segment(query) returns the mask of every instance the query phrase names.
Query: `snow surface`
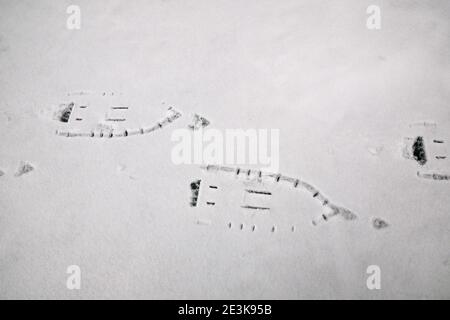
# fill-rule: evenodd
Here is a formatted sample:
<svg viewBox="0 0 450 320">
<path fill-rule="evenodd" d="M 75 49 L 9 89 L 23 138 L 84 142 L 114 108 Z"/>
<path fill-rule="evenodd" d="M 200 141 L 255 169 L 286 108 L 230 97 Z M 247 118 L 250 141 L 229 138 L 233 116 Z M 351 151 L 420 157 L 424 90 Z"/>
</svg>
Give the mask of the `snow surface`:
<svg viewBox="0 0 450 320">
<path fill-rule="evenodd" d="M 447 154 L 450 137 L 449 1 L 371 1 L 255 0 L 75 1 L 81 8 L 81 30 L 66 29 L 67 8 L 73 1 L 0 1 L 0 137 L 0 293 L 0 298 L 122 299 L 187 299 L 414 298 L 450 298 L 450 182 L 417 178 L 417 170 L 450 173 L 449 160 L 431 161 L 424 168 L 402 156 L 403 138 L 423 135 L 429 140 L 441 138 L 447 143 L 430 145 L 429 154 Z M 195 112 L 207 118 L 213 128 L 280 128 L 280 172 L 310 182 L 335 202 L 355 212 L 358 218 L 349 222 L 337 217 L 313 227 L 311 221 L 322 212 L 309 194 L 269 182 L 259 186 L 272 191 L 270 212 L 250 212 L 240 206 L 255 199 L 243 199 L 243 189 L 255 183 L 224 174 L 207 173 L 195 165 L 173 165 L 171 130 L 186 127 Z M 53 112 L 62 103 L 88 99 L 90 119 L 98 120 L 111 104 L 129 104 L 129 114 L 138 125 L 153 124 L 172 106 L 184 112 L 181 119 L 148 135 L 114 139 L 65 138 L 54 133 L 66 125 L 53 120 Z M 382 29 L 368 31 L 366 7 L 374 3 L 381 7 Z M 67 269 L 71 264 L 81 266 L 81 290 L 66 289 Z M 377 264 L 381 269 L 381 290 L 368 290 L 366 267 Z M 190 182 L 202 178 L 198 207 L 190 207 Z M 381 218 L 390 225 L 377 231 L 372 225 L 373 218 Z M 35 168 L 19 176 L 14 175 L 24 162 Z M 437 126 L 411 125 L 423 121 L 435 121 Z M 82 91 L 91 93 L 89 97 L 69 94 Z M 206 187 L 213 184 L 220 187 L 215 191 Z M 214 206 L 204 204 L 212 199 Z"/>
</svg>

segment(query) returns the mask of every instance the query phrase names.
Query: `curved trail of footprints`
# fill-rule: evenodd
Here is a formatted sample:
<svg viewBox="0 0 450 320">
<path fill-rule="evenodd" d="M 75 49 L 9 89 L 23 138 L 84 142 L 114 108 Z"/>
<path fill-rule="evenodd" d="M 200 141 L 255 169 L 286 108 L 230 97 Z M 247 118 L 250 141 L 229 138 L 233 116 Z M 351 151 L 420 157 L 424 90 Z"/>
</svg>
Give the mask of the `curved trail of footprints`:
<svg viewBox="0 0 450 320">
<path fill-rule="evenodd" d="M 260 170 L 245 169 L 237 167 L 236 168 L 216 165 L 208 165 L 201 168 L 209 172 L 226 172 L 235 174 L 235 176 L 244 176 L 248 178 L 255 178 L 259 181 L 269 179 L 277 183 L 285 183 L 296 189 L 301 189 L 310 193 L 311 195 L 324 210 L 323 214 L 317 218 L 311 221 L 314 226 L 326 221 L 335 216 L 340 216 L 346 220 L 353 220 L 357 219 L 357 215 L 350 210 L 344 207 L 335 204 L 315 187 L 309 183 L 300 179 L 283 175 L 279 173 L 274 173 L 264 172 Z M 181 112 L 172 107 L 168 109 L 169 114 L 152 126 L 147 126 L 138 128 L 117 130 L 113 128 L 100 129 L 96 129 L 85 132 L 81 132 L 77 130 L 57 130 L 55 135 L 72 138 L 75 137 L 100 138 L 117 138 L 148 134 L 164 127 L 181 117 Z M 449 180 L 449 176 L 445 175 L 439 176 L 427 174 L 422 174 L 417 176 L 428 179 L 441 180 Z M 380 219 L 374 221 L 374 228 L 379 229 L 384 228 L 389 225 Z M 269 231 L 272 233 L 276 232 L 277 228 L 274 224 Z M 256 209 L 270 209 L 268 208 L 260 208 L 245 206 L 243 208 Z M 252 225 L 250 229 L 254 233 L 257 229 L 256 225 Z M 192 200 L 191 206 L 196 206 L 196 201 L 195 196 Z M 203 221 L 198 221 L 198 224 L 205 225 L 210 223 Z M 239 224 L 239 229 L 244 231 L 244 224 Z M 290 231 L 295 232 L 295 226 L 291 226 Z M 205 119 L 204 125 L 208 125 L 210 122 Z M 232 228 L 232 224 L 230 221 L 227 227 Z M 5 173 L 0 171 L 0 176 Z M 207 203 L 211 206 L 215 203 Z M 441 143 L 441 141 L 436 141 L 436 143 Z"/>
</svg>

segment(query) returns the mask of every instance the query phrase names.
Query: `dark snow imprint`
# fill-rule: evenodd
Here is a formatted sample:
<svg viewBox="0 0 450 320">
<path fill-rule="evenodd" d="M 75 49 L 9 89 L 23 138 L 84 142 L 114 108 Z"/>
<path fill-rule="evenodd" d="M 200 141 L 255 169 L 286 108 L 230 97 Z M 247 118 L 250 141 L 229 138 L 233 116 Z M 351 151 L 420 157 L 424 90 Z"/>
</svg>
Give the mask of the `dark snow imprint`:
<svg viewBox="0 0 450 320">
<path fill-rule="evenodd" d="M 328 210 L 328 212 L 321 215 L 318 219 L 314 219 L 311 223 L 315 226 L 318 225 L 321 221 L 325 222 L 329 220 L 331 218 L 338 215 L 342 217 L 345 220 L 349 221 L 357 219 L 357 216 L 350 210 L 344 207 L 337 206 L 333 204 L 329 204 L 324 207 Z"/>
<path fill-rule="evenodd" d="M 386 228 L 390 225 L 388 223 L 380 218 L 375 218 L 372 220 L 372 224 L 374 228 L 378 230 L 381 229 Z"/>
<path fill-rule="evenodd" d="M 424 140 L 422 136 L 418 136 L 415 140 L 412 147 L 413 151 L 413 156 L 416 161 L 421 165 L 423 165 L 427 162 L 427 158 L 425 150 Z"/>
<path fill-rule="evenodd" d="M 67 123 L 69 120 L 74 107 L 74 103 L 72 102 L 68 104 L 61 104 L 58 111 L 56 111 L 55 116 L 56 119 L 61 122 Z"/>
<path fill-rule="evenodd" d="M 440 162 L 446 161 L 449 157 L 445 154 L 435 154 L 430 156 L 427 152 L 425 145 L 425 139 L 421 136 L 417 136 L 416 138 L 408 137 L 403 137 L 403 147 L 402 149 L 403 157 L 407 159 L 411 159 L 417 162 L 421 166 L 425 165 L 431 158 L 439 161 Z M 425 172 L 417 171 L 417 177 L 423 179 L 427 179 L 437 181 L 450 181 L 450 174 L 448 173 L 437 172 L 436 169 L 430 169 L 430 172 Z M 417 126 L 421 126 L 426 128 L 430 128 L 434 130 L 437 126 L 434 121 L 420 121 L 410 125 L 410 127 Z M 430 140 L 432 144 L 442 144 L 446 143 L 444 139 L 437 137 Z"/>
<path fill-rule="evenodd" d="M 450 181 L 450 174 L 440 173 L 423 173 L 418 171 L 416 175 L 420 178 L 433 180 L 440 181 Z"/>
<path fill-rule="evenodd" d="M 1 178 L 4 174 L 5 176 L 5 172 L 0 169 L 0 176 Z"/>
<path fill-rule="evenodd" d="M 107 119 L 106 120 L 106 121 L 111 122 L 123 122 L 127 120 L 124 118 L 109 118 Z"/>
<path fill-rule="evenodd" d="M 210 123 L 210 121 L 203 117 L 197 114 L 194 114 L 193 118 L 192 123 L 188 125 L 188 129 L 189 128 L 192 130 L 196 130 L 207 127 Z"/>
<path fill-rule="evenodd" d="M 240 223 L 239 225 L 238 223 L 238 228 L 240 231 L 244 231 L 248 230 L 252 232 L 256 232 L 257 231 L 257 227 L 256 225 L 252 225 L 248 228 L 247 229 L 244 223 Z M 269 228 L 271 229 L 267 230 L 271 233 L 275 233 L 277 231 L 277 227 L 278 226 L 274 225 Z M 232 222 L 228 222 L 227 225 L 229 229 L 231 229 L 233 228 L 233 224 Z M 291 232 L 295 232 L 296 229 L 295 226 L 291 226 L 290 229 Z"/>
<path fill-rule="evenodd" d="M 122 122 L 126 121 L 126 118 L 124 117 L 117 117 L 113 118 L 107 118 L 106 121 L 113 122 Z M 114 110 L 124 110 L 128 111 L 129 109 L 129 107 L 127 106 L 112 106 L 111 109 Z"/>
<path fill-rule="evenodd" d="M 19 177 L 30 172 L 34 170 L 34 166 L 32 164 L 25 162 L 21 162 L 18 169 L 14 175 L 16 176 L 14 177 Z"/>
<path fill-rule="evenodd" d="M 257 190 L 246 189 L 245 191 L 248 193 L 258 194 L 263 195 L 272 195 L 272 193 L 267 191 L 263 191 Z"/>
<path fill-rule="evenodd" d="M 270 210 L 270 208 L 268 207 L 257 206 L 247 205 L 242 205 L 241 208 L 248 209 L 258 210 L 265 211 Z"/>
<path fill-rule="evenodd" d="M 201 180 L 196 180 L 192 182 L 191 182 L 190 186 L 191 190 L 191 199 L 190 206 L 192 207 L 196 207 L 197 205 L 199 193 L 200 188 Z"/>
</svg>

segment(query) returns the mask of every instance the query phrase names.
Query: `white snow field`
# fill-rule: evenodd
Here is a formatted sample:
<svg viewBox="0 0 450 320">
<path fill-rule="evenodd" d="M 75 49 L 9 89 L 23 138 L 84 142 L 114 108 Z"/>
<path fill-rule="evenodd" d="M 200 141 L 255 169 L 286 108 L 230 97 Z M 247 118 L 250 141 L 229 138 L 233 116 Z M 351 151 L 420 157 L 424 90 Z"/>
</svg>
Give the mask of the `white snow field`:
<svg viewBox="0 0 450 320">
<path fill-rule="evenodd" d="M 229 0 L 100 1 L 0 0 L 0 299 L 450 299 L 450 180 L 449 144 L 450 140 L 450 2 L 446 0 L 401 1 Z M 228 166 L 241 173 L 206 170 L 195 164 L 176 165 L 172 159 L 174 129 L 187 128 L 194 113 L 205 117 L 214 129 L 279 129 L 279 173 L 295 180 L 277 181 L 277 175 L 259 180 L 244 176 L 249 166 Z M 356 219 L 345 219 L 344 215 L 323 220 L 325 198 L 351 211 Z M 369 5 L 380 7 L 381 29 L 369 29 L 366 25 Z M 81 14 L 79 30 L 66 27 L 71 5 L 78 5 Z M 422 136 L 427 160 L 422 166 L 410 148 Z M 54 114 L 73 103 L 68 122 L 57 121 Z M 191 206 L 191 182 L 201 180 L 196 207 Z M 312 185 L 321 195 L 293 186 L 297 178 Z M 71 287 L 73 265 L 80 267 L 79 289 Z M 178 109 L 183 116 L 164 123 L 164 117 Z M 113 127 L 113 135 L 128 128 L 136 134 L 108 138 Z M 63 136 L 71 130 L 87 134 L 81 137 Z M 122 105 L 129 109 L 110 109 Z M 139 133 L 145 126 L 149 134 Z"/>
</svg>

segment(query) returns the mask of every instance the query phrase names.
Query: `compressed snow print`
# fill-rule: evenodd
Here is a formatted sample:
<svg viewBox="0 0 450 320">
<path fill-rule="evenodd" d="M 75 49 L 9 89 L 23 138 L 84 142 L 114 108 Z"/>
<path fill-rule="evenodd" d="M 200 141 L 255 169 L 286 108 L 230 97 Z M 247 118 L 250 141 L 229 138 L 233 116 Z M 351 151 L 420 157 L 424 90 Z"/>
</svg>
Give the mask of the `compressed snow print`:
<svg viewBox="0 0 450 320">
<path fill-rule="evenodd" d="M 33 165 L 27 162 L 23 161 L 21 161 L 17 170 L 14 175 L 16 177 L 20 177 L 26 174 L 27 174 L 35 169 Z"/>
</svg>

